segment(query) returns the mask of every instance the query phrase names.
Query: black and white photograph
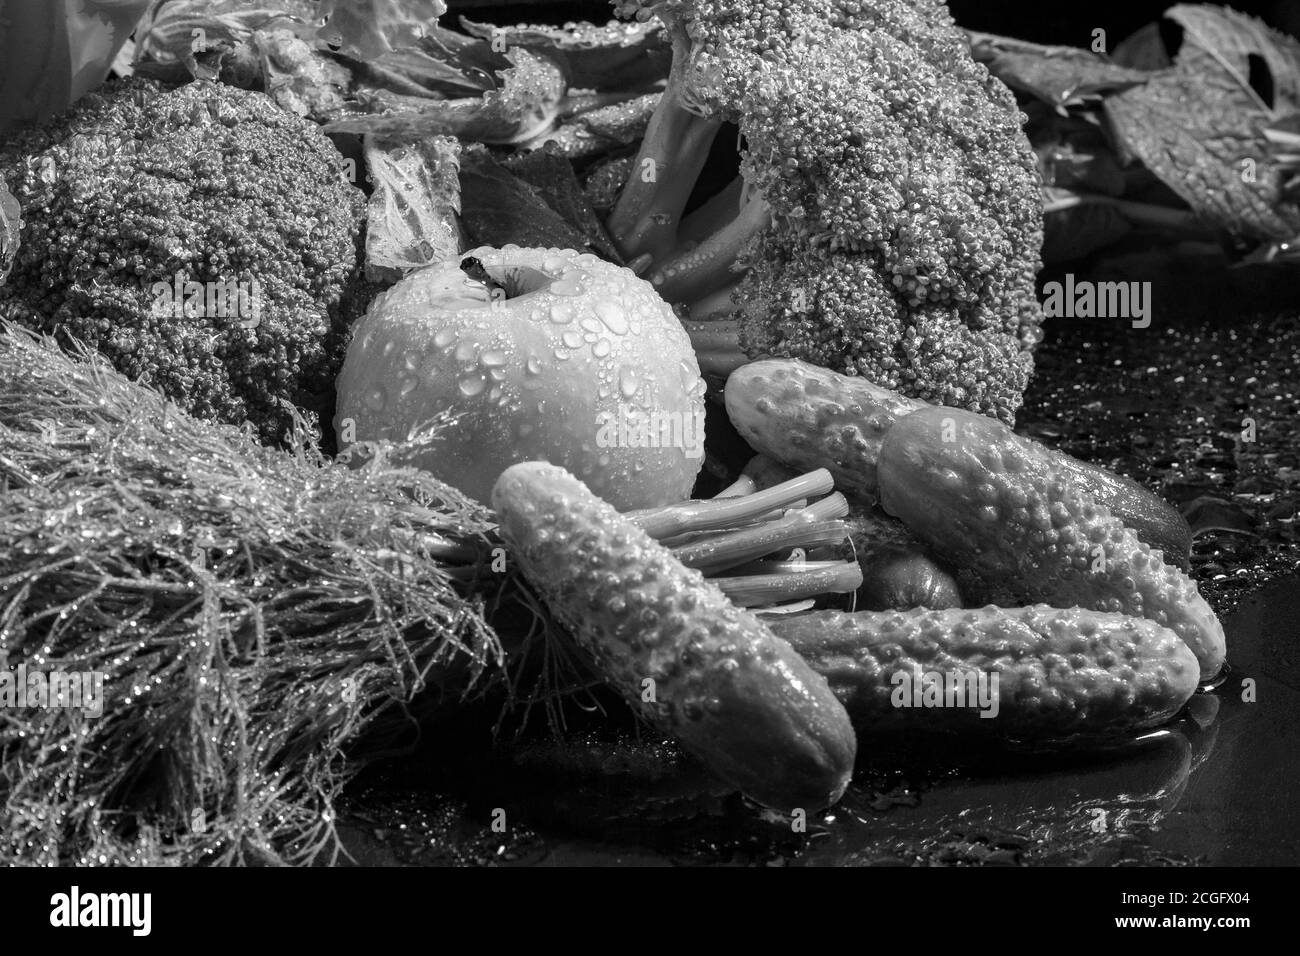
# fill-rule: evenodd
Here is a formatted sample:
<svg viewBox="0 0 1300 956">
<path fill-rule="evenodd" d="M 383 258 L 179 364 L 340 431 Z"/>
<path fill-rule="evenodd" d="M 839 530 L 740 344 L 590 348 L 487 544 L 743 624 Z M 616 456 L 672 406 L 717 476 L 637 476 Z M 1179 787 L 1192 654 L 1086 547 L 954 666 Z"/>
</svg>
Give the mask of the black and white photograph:
<svg viewBox="0 0 1300 956">
<path fill-rule="evenodd" d="M 1061 905 L 1112 940 L 1162 927 L 1229 941 L 1273 922 L 1253 911 L 1248 880 L 1300 861 L 1300 0 L 1093 3 L 1016 0 L 0 0 L 0 863 L 40 904 L 23 921 L 130 940 L 185 916 L 158 894 L 240 869 L 254 898 L 307 885 L 421 886 L 412 868 L 475 870 L 480 891 L 507 893 L 486 870 L 705 870 L 826 869 L 885 913 L 896 896 L 1023 892 L 1024 910 Z M 795 893 L 791 875 L 762 877 L 770 892 Z"/>
</svg>

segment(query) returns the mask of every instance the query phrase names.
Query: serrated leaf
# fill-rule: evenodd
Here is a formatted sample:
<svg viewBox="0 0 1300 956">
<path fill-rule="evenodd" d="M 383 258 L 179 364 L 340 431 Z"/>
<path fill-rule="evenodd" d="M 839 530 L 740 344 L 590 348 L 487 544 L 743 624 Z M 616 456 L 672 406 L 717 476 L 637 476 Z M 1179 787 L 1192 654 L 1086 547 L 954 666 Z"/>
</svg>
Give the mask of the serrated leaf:
<svg viewBox="0 0 1300 956">
<path fill-rule="evenodd" d="M 455 256 L 460 250 L 460 232 L 456 217 L 460 209 L 459 142 L 451 137 L 431 137 L 414 144 L 386 142 L 368 135 L 363 148 L 369 176 L 374 188 L 368 204 L 366 246 L 366 274 L 371 281 L 396 280 L 414 269 Z"/>
<path fill-rule="evenodd" d="M 661 22 L 655 17 L 642 22 L 612 20 L 603 25 L 586 22 L 571 23 L 564 26 L 534 25 L 501 26 L 476 22 L 460 17 L 462 28 L 472 36 L 488 41 L 501 51 L 520 46 L 553 59 L 565 70 L 570 86 L 583 89 L 633 91 L 647 88 L 667 76 L 671 60 L 671 46 Z"/>
<path fill-rule="evenodd" d="M 1063 46 L 1049 46 L 987 34 L 968 32 L 974 58 L 1010 87 L 1033 96 L 1057 108 L 1080 104 L 1088 98 L 1141 84 L 1151 76 L 1149 72 L 1125 67 L 1083 49 Z"/>
</svg>

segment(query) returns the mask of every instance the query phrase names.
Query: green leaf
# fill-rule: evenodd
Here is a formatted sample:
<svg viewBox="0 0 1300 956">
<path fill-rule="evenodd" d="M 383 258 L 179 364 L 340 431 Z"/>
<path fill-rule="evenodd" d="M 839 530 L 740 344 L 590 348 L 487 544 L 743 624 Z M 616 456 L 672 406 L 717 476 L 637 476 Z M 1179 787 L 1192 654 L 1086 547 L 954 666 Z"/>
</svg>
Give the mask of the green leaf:
<svg viewBox="0 0 1300 956">
<path fill-rule="evenodd" d="M 544 148 L 517 154 L 506 160 L 505 165 L 510 171 L 533 187 L 550 207 L 585 237 L 587 248 L 604 258 L 620 265 L 625 264 L 608 232 L 594 210 L 574 172 L 571 162 L 553 144 Z"/>
<path fill-rule="evenodd" d="M 498 247 L 511 243 L 526 247 L 571 249 L 594 252 L 584 234 L 548 205 L 539 191 L 496 162 L 486 149 L 480 147 L 466 150 L 462 157 L 460 180 L 463 224 L 472 244 Z"/>
<path fill-rule="evenodd" d="M 582 89 L 632 91 L 645 89 L 667 77 L 671 59 L 671 46 L 661 22 L 655 17 L 642 22 L 611 21 L 601 26 L 588 22 L 571 23 L 564 26 L 530 25 L 504 26 L 475 22 L 463 17 L 459 21 L 467 33 L 493 44 L 500 52 L 519 46 L 547 56 L 562 65 L 571 86 Z"/>
<path fill-rule="evenodd" d="M 363 60 L 373 60 L 395 50 L 415 44 L 446 10 L 444 0 L 320 0 L 317 17 L 327 20 L 316 34 L 324 41 L 347 55 Z"/>
<path fill-rule="evenodd" d="M 366 245 L 366 275 L 371 281 L 396 281 L 410 271 L 458 255 L 462 239 L 456 217 L 460 209 L 459 142 L 451 137 L 431 137 L 414 144 L 388 143 L 369 135 L 365 140 L 364 153 L 373 190 L 368 205 Z"/>
<path fill-rule="evenodd" d="M 17 201 L 7 189 L 4 183 L 0 180 L 0 285 L 5 280 L 17 253 L 21 223 L 21 210 Z"/>
<path fill-rule="evenodd" d="M 1285 115 L 1300 111 L 1300 44 L 1247 16 L 1225 8 L 1176 6 L 1167 15 L 1184 29 L 1184 39 L 1173 69 L 1160 73 L 1146 84 L 1108 98 L 1104 108 L 1122 155 L 1140 160 L 1208 223 L 1254 239 L 1287 240 L 1300 232 L 1300 208 L 1285 198 L 1288 167 L 1270 142 L 1266 131 Z M 1272 107 L 1251 84 L 1252 63 L 1257 77 L 1266 69 L 1273 95 Z"/>
<path fill-rule="evenodd" d="M 992 73 L 1013 89 L 1029 94 L 1059 109 L 1082 104 L 1088 99 L 1146 82 L 1150 75 L 1147 71 L 1127 68 L 1081 48 L 1061 46 L 1048 46 L 987 34 L 969 32 L 974 59 L 985 64 Z"/>
</svg>

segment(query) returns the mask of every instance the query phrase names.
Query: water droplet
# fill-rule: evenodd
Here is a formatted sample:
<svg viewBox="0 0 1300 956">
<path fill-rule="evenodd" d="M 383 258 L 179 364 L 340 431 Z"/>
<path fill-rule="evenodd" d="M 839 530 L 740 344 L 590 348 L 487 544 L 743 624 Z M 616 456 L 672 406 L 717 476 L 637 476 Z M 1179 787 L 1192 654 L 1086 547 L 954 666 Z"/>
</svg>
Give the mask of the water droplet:
<svg viewBox="0 0 1300 956">
<path fill-rule="evenodd" d="M 372 389 L 366 396 L 365 400 L 367 407 L 374 411 L 380 411 L 384 409 L 387 403 L 387 390 L 381 385 Z"/>
<path fill-rule="evenodd" d="M 481 364 L 487 367 L 497 367 L 505 365 L 508 360 L 508 355 L 504 350 L 498 349 L 489 349 L 480 355 L 480 360 Z"/>
<path fill-rule="evenodd" d="M 586 332 L 598 334 L 604 331 L 602 324 L 594 318 L 590 317 L 584 317 L 579 324 Z"/>
<path fill-rule="evenodd" d="M 504 368 L 495 367 L 490 369 L 488 373 L 493 380 L 498 382 L 503 381 L 508 377 L 508 370 Z"/>
<path fill-rule="evenodd" d="M 562 337 L 563 344 L 570 349 L 576 349 L 581 347 L 583 343 L 583 336 L 575 331 L 566 331 Z"/>
<path fill-rule="evenodd" d="M 568 264 L 567 260 L 561 257 L 555 256 L 550 256 L 545 259 L 542 264 L 543 271 L 556 275 L 560 275 Z"/>
<path fill-rule="evenodd" d="M 399 395 L 404 398 L 411 393 L 417 387 L 418 383 L 416 378 L 412 376 L 403 376 L 399 390 Z"/>
<path fill-rule="evenodd" d="M 593 354 L 598 358 L 603 358 L 609 355 L 612 347 L 608 339 L 601 339 L 593 346 Z"/>
<path fill-rule="evenodd" d="M 420 353 L 416 351 L 408 351 L 404 357 L 404 362 L 405 368 L 409 371 L 414 371 L 418 368 L 421 357 Z"/>
<path fill-rule="evenodd" d="M 550 290 L 554 295 L 571 296 L 581 295 L 584 290 L 584 284 L 585 273 L 577 270 L 573 270 L 566 273 L 556 282 L 550 286 Z"/>
<path fill-rule="evenodd" d="M 445 349 L 454 341 L 456 337 L 454 332 L 448 329 L 441 329 L 435 335 L 433 341 L 435 346 L 440 349 Z"/>
<path fill-rule="evenodd" d="M 621 394 L 626 398 L 632 398 L 636 393 L 640 386 L 641 382 L 636 372 L 632 368 L 623 367 L 619 373 L 619 389 Z"/>
<path fill-rule="evenodd" d="M 595 305 L 594 310 L 596 315 L 612 333 L 619 335 L 626 334 L 629 327 L 623 309 L 616 303 L 610 300 L 602 299 Z"/>
<path fill-rule="evenodd" d="M 469 376 L 459 380 L 457 384 L 460 392 L 467 397 L 472 397 L 481 393 L 486 387 L 486 380 L 478 376 Z"/>
<path fill-rule="evenodd" d="M 543 366 L 540 360 L 535 356 L 529 356 L 526 362 L 525 368 L 528 375 L 537 375 L 542 372 Z"/>
<path fill-rule="evenodd" d="M 551 305 L 550 310 L 550 319 L 552 323 L 562 325 L 567 324 L 573 321 L 575 314 L 573 307 L 566 303 L 558 302 Z"/>
</svg>

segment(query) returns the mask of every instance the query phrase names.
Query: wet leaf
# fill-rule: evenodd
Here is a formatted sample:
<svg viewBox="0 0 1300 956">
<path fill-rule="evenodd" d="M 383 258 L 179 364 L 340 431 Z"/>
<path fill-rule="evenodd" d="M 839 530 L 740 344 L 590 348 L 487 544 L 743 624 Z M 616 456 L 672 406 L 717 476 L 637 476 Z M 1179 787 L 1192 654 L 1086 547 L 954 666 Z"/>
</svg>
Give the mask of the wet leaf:
<svg viewBox="0 0 1300 956">
<path fill-rule="evenodd" d="M 1081 104 L 1087 99 L 1146 82 L 1150 75 L 1147 71 L 1129 68 L 1080 48 L 1061 46 L 1048 46 L 992 35 L 971 32 L 972 55 L 1011 88 L 1030 94 L 1057 108 Z"/>
<path fill-rule="evenodd" d="M 554 145 L 511 157 L 505 164 L 509 170 L 537 190 L 548 206 L 585 237 L 587 248 L 604 258 L 620 265 L 624 263 L 602 221 L 596 214 L 574 172 L 572 164 Z"/>
<path fill-rule="evenodd" d="M 1282 116 L 1300 111 L 1300 43 L 1272 30 L 1259 21 L 1226 8 L 1179 6 L 1172 8 L 1166 16 L 1183 28 L 1183 40 L 1173 67 L 1143 85 L 1108 98 L 1104 106 L 1122 153 L 1143 163 L 1209 223 L 1251 238 L 1285 240 L 1300 232 L 1300 208 L 1284 197 L 1288 172 L 1265 133 Z"/>
<path fill-rule="evenodd" d="M 2 181 L 0 183 L 0 285 L 4 282 L 16 256 L 18 246 L 21 220 L 21 210 L 17 201 L 9 192 Z"/>
<path fill-rule="evenodd" d="M 571 86 L 584 89 L 627 91 L 645 89 L 666 77 L 671 60 L 671 47 L 661 23 L 655 18 L 640 22 L 612 20 L 602 25 L 587 22 L 571 23 L 564 26 L 534 25 L 500 26 L 472 21 L 462 16 L 460 25 L 471 35 L 487 41 L 500 50 L 522 47 L 547 56 L 562 64 Z"/>
<path fill-rule="evenodd" d="M 395 144 L 367 136 L 364 156 L 374 188 L 367 207 L 366 274 L 373 281 L 395 281 L 410 271 L 458 255 L 462 239 L 456 217 L 460 209 L 459 142 L 451 137 L 433 137 L 414 144 Z"/>
<path fill-rule="evenodd" d="M 539 137 L 554 125 L 566 89 L 563 74 L 555 62 L 518 48 L 507 55 L 511 66 L 503 72 L 501 86 L 478 97 L 424 102 L 416 98 L 401 100 L 406 104 L 418 104 L 416 108 L 344 117 L 326 124 L 326 132 L 374 133 L 392 139 L 414 140 L 428 135 L 454 135 L 466 140 L 497 145 L 508 145 Z M 391 96 L 377 95 L 361 102 L 383 109 L 394 101 Z"/>
<path fill-rule="evenodd" d="M 460 178 L 462 223 L 473 245 L 502 246 L 511 243 L 526 247 L 572 249 L 590 251 L 587 237 L 548 205 L 538 190 L 498 163 L 484 148 L 467 149 L 462 156 Z"/>
</svg>

